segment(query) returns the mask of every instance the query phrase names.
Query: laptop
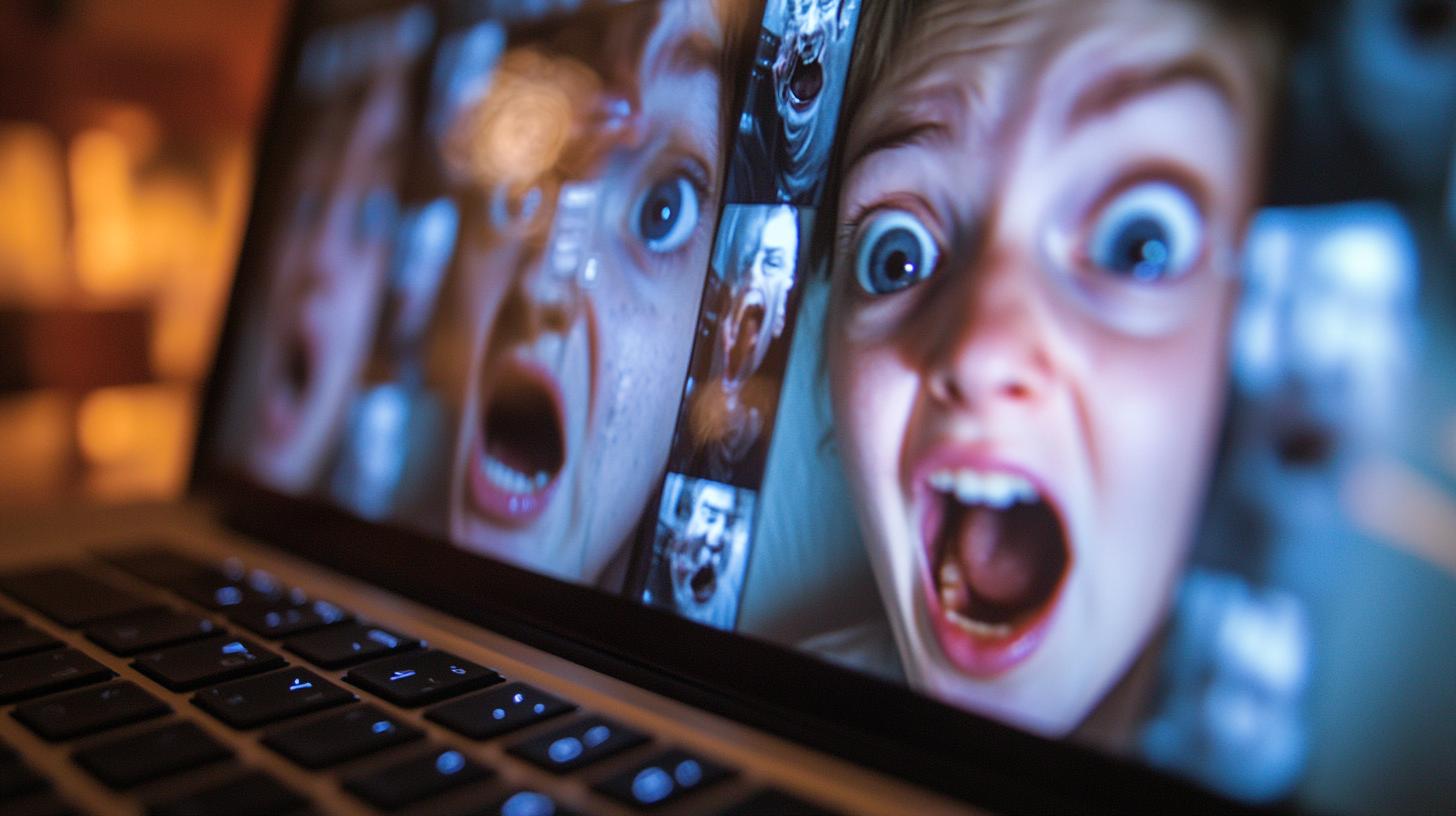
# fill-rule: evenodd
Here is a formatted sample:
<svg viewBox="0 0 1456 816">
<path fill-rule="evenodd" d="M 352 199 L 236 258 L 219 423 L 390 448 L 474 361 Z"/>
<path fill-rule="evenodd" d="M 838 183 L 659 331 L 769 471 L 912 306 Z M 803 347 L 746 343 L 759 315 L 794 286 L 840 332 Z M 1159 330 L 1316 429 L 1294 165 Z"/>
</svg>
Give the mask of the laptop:
<svg viewBox="0 0 1456 816">
<path fill-rule="evenodd" d="M 1258 4 L 1186 0 L 765 0 L 465 0 L 320 3 L 297 4 L 278 70 L 236 282 L 202 409 L 192 483 L 182 503 L 12 516 L 0 536 L 0 814 L 129 813 L 707 814 L 1244 811 L 1435 813 L 1456 801 L 1456 453 L 1455 304 L 1456 15 L 1443 3 Z"/>
</svg>

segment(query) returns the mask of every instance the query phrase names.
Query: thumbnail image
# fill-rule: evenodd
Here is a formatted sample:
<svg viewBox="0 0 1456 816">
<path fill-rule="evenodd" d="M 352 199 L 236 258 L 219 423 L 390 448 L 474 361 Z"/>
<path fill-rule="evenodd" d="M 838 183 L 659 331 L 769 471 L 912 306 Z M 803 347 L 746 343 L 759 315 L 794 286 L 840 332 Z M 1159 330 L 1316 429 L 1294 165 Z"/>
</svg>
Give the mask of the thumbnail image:
<svg viewBox="0 0 1456 816">
<path fill-rule="evenodd" d="M 737 136 L 726 200 L 735 203 L 764 203 L 781 202 L 817 207 L 827 171 L 852 45 L 858 0 L 770 0 L 764 14 L 764 21 Z"/>
<path fill-rule="evenodd" d="M 673 469 L 752 488 L 761 477 L 788 344 L 794 292 L 800 271 L 808 215 L 786 205 L 773 205 L 729 205 L 725 209 L 699 326 L 698 343 L 692 358 L 690 393 L 685 402 L 673 458 Z"/>
<path fill-rule="evenodd" d="M 719 629 L 732 630 L 735 626 L 747 561 L 755 498 L 754 492 L 706 479 L 697 479 L 674 473 L 667 476 L 658 515 L 646 585 L 641 600 L 645 603 Z"/>
</svg>

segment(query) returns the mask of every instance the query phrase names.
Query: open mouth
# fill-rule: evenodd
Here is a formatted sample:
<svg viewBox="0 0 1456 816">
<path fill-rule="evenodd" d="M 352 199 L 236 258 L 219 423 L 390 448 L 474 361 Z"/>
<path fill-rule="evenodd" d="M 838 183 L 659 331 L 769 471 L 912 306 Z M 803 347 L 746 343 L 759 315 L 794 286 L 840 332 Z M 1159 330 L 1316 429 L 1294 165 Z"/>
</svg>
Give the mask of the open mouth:
<svg viewBox="0 0 1456 816">
<path fill-rule="evenodd" d="M 469 475 L 470 489 L 476 507 L 489 517 L 507 524 L 525 523 L 542 512 L 566 460 L 565 435 L 558 391 L 549 375 L 533 367 L 507 362 L 482 395 Z"/>
<path fill-rule="evenodd" d="M 1055 508 L 1029 479 L 1013 473 L 964 468 L 935 470 L 928 477 L 923 535 L 928 565 L 928 603 L 932 626 L 948 659 L 968 675 L 985 676 L 1000 674 L 1028 657 L 1040 643 L 1072 562 L 1065 528 Z"/>
<path fill-rule="evenodd" d="M 263 419 L 266 437 L 275 443 L 281 443 L 291 438 L 300 423 L 306 400 L 313 386 L 317 373 L 316 358 L 305 327 L 296 327 L 283 337 L 275 372 L 271 377 L 263 407 Z"/>
<path fill-rule="evenodd" d="M 714 594 L 716 589 L 717 575 L 716 570 L 710 562 L 696 570 L 690 578 L 689 585 L 694 599 L 697 603 L 702 604 L 710 600 Z"/>
<path fill-rule="evenodd" d="M 824 86 L 824 70 L 821 59 L 822 48 L 806 53 L 799 51 L 794 52 L 793 62 L 788 75 L 787 87 L 792 105 L 800 112 L 804 112 L 811 108 L 817 100 Z"/>
<path fill-rule="evenodd" d="M 729 381 L 740 384 L 747 380 L 754 372 L 757 361 L 757 352 L 761 332 L 766 316 L 766 306 L 754 299 L 741 307 L 736 316 L 733 341 L 728 353 L 727 373 Z"/>
</svg>

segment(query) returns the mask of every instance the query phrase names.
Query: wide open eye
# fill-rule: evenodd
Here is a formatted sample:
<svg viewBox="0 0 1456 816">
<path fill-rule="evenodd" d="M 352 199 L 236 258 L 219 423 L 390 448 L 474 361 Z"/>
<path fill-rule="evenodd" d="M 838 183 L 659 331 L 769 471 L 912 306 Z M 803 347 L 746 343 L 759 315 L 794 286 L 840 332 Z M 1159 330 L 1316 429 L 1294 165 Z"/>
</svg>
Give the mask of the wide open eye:
<svg viewBox="0 0 1456 816">
<path fill-rule="evenodd" d="M 907 212 L 899 210 L 887 210 L 872 216 L 864 228 L 855 253 L 855 276 L 861 288 L 869 294 L 883 295 L 909 288 L 932 274 L 938 261 L 938 248 L 932 236 L 919 219 Z"/>
<path fill-rule="evenodd" d="M 635 218 L 635 228 L 649 250 L 658 253 L 672 252 L 683 246 L 693 235 L 700 219 L 700 194 L 693 182 L 686 175 L 676 174 L 653 184 L 646 192 L 638 206 Z"/>
<path fill-rule="evenodd" d="M 1114 275 L 1145 283 L 1175 280 L 1186 274 L 1201 256 L 1203 241 L 1203 217 L 1193 199 L 1180 188 L 1167 182 L 1153 181 L 1137 185 L 1120 194 L 1102 209 L 1093 226 L 1087 256 L 1094 267 Z"/>
</svg>

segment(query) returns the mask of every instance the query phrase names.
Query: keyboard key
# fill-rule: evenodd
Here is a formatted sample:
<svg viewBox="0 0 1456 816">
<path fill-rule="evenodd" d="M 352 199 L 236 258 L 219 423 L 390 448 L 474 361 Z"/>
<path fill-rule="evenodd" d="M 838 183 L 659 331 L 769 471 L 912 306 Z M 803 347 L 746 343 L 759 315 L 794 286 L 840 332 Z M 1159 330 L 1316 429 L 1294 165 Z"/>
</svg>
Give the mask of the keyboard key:
<svg viewBox="0 0 1456 816">
<path fill-rule="evenodd" d="M 169 707 L 131 682 L 119 681 L 58 696 L 20 706 L 13 713 L 17 719 L 43 738 L 54 742 L 75 738 L 130 723 L 161 716 L 172 711 Z"/>
<path fill-rule="evenodd" d="M 325 768 L 387 748 L 420 739 L 425 735 L 423 731 L 370 705 L 364 705 L 270 732 L 262 740 L 264 744 L 298 764 L 311 769 Z"/>
<path fill-rule="evenodd" d="M 0 816 L 76 816 L 79 812 L 68 802 L 52 792 L 42 792 L 29 795 L 17 800 L 0 802 Z"/>
<path fill-rule="evenodd" d="M 426 753 L 385 767 L 347 777 L 344 782 L 345 789 L 379 809 L 393 810 L 436 795 L 468 783 L 493 777 L 493 771 L 473 761 L 457 750 L 437 747 Z"/>
<path fill-rule="evenodd" d="M 661 805 L 716 783 L 732 775 L 733 771 L 719 764 L 697 757 L 678 749 L 670 749 L 647 761 L 606 779 L 594 786 L 595 790 L 627 804 L 642 807 Z"/>
<path fill-rule="evenodd" d="M 426 713 L 427 718 L 472 739 L 489 739 L 574 710 L 576 706 L 523 683 L 511 683 L 504 686 L 437 706 Z"/>
<path fill-rule="evenodd" d="M 165 588 L 175 588 L 195 583 L 209 576 L 222 575 L 221 571 L 216 567 L 179 554 L 169 549 L 150 547 L 114 553 L 104 553 L 99 556 L 102 560 L 144 581 Z"/>
<path fill-rule="evenodd" d="M 261 636 L 278 639 L 347 621 L 352 617 L 335 605 L 324 601 L 315 601 L 304 605 L 295 606 L 288 603 L 248 604 L 229 613 L 229 619 Z"/>
<path fill-rule="evenodd" d="M 259 814 L 284 814 L 299 810 L 308 804 L 306 799 L 262 772 L 252 771 L 241 777 L 217 786 L 210 787 L 177 800 L 153 806 L 148 810 L 149 816 L 255 816 Z"/>
<path fill-rule="evenodd" d="M 180 691 L 282 667 L 286 663 L 281 657 L 260 647 L 248 640 L 220 637 L 144 654 L 132 663 L 133 667 L 170 689 Z"/>
<path fill-rule="evenodd" d="M 67 648 L 0 661 L 0 704 L 6 703 L 102 681 L 115 675 L 110 670 L 76 650 Z"/>
<path fill-rule="evenodd" d="M 6 802 L 26 794 L 50 789 L 50 781 L 16 758 L 8 759 L 0 762 L 0 802 Z"/>
<path fill-rule="evenodd" d="M 378 661 L 349 671 L 345 680 L 401 706 L 410 707 L 418 706 L 501 682 L 503 678 L 492 670 L 442 651 L 427 651 Z"/>
<path fill-rule="evenodd" d="M 481 816 L 578 816 L 577 812 L 565 808 L 543 793 L 532 790 L 518 790 L 482 809 L 473 812 Z"/>
<path fill-rule="evenodd" d="M 86 637 L 114 654 L 128 656 L 214 635 L 225 634 L 211 621 L 206 618 L 165 609 L 154 609 L 110 619 L 93 625 L 85 631 Z"/>
<path fill-rule="evenodd" d="M 192 699 L 196 705 L 234 728 L 246 729 L 353 701 L 353 694 L 304 669 L 291 669 L 243 679 L 199 691 Z"/>
<path fill-rule="evenodd" d="M 777 789 L 764 789 L 721 812 L 718 816 L 835 816 L 834 812 L 804 801 Z"/>
<path fill-rule="evenodd" d="M 285 603 L 291 596 L 295 605 L 305 601 L 301 594 L 290 594 L 283 591 L 261 591 L 250 585 L 246 580 L 217 575 L 202 578 L 192 583 L 177 587 L 173 591 L 183 598 L 211 611 L 227 611 L 244 606 Z"/>
<path fill-rule="evenodd" d="M 592 716 L 510 747 L 509 752 L 543 768 L 558 773 L 568 773 L 649 740 L 645 735 L 598 716 Z"/>
<path fill-rule="evenodd" d="M 60 642 L 44 632 L 19 622 L 0 624 L 0 659 L 20 656 L 60 646 Z"/>
<path fill-rule="evenodd" d="M 79 751 L 75 755 L 75 761 L 111 788 L 122 790 L 152 780 L 218 761 L 231 756 L 231 752 L 210 737 L 198 726 L 189 722 L 177 722 L 142 734 L 129 736 Z"/>
<path fill-rule="evenodd" d="M 396 653 L 414 650 L 422 644 L 418 641 L 381 628 L 360 624 L 345 624 L 298 636 L 284 642 L 284 648 L 324 668 L 341 668 Z"/>
<path fill-rule="evenodd" d="M 0 575 L 0 591 L 5 593 L 67 627 L 79 627 L 101 619 L 139 610 L 156 604 L 130 592 L 124 591 L 76 569 L 56 567 Z"/>
</svg>

